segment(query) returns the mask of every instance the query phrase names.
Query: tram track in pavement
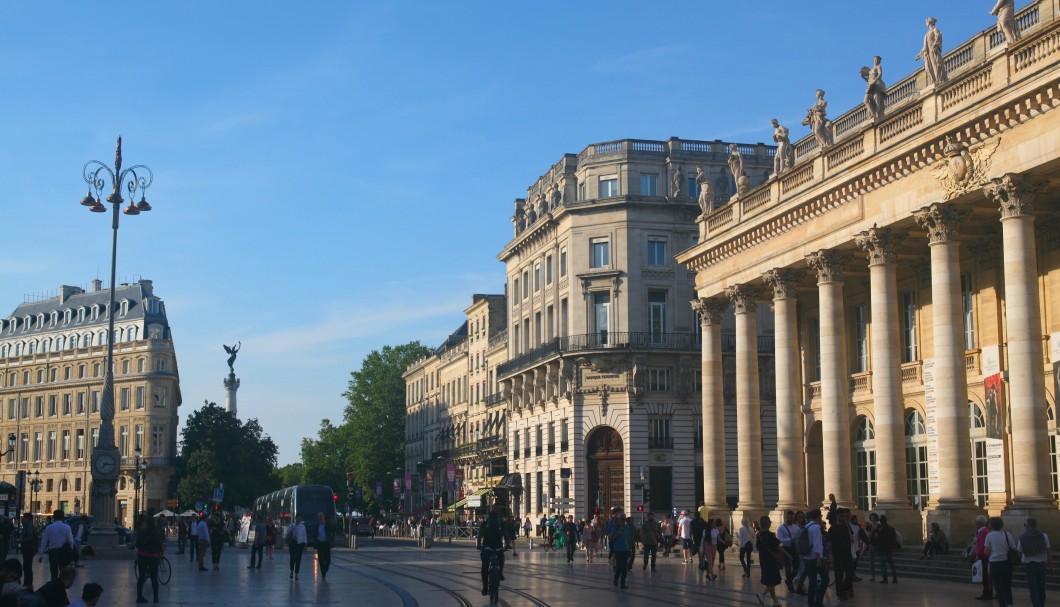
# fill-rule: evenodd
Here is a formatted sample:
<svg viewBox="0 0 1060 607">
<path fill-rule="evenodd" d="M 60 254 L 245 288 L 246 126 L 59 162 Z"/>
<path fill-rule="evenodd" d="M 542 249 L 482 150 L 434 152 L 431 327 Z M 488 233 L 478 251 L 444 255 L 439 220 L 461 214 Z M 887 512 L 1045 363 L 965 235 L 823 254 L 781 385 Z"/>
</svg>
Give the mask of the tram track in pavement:
<svg viewBox="0 0 1060 607">
<path fill-rule="evenodd" d="M 471 601 L 462 595 L 439 583 L 416 576 L 402 573 L 403 577 L 437 588 L 457 598 L 464 607 L 468 607 L 472 605 Z M 502 584 L 501 590 L 524 598 L 536 607 L 552 607 L 549 603 L 525 591 Z M 479 592 L 479 585 L 464 580 L 471 575 L 478 576 L 479 571 L 459 573 L 448 579 L 473 592 Z M 373 555 L 372 560 L 395 564 L 405 563 L 403 559 L 394 559 L 382 558 L 377 555 Z M 390 571 L 383 566 L 371 563 L 361 562 L 359 565 L 379 570 Z M 502 596 L 499 601 L 500 607 L 513 607 Z M 354 559 L 344 559 L 353 564 Z M 373 576 L 366 576 L 378 580 L 380 579 Z"/>
<path fill-rule="evenodd" d="M 730 587 L 709 585 L 682 580 L 657 580 L 659 585 L 646 586 L 642 589 L 635 586 L 627 590 L 620 591 L 612 586 L 613 577 L 609 567 L 601 572 L 578 570 L 578 576 L 572 576 L 569 570 L 556 568 L 566 563 L 534 563 L 524 560 L 516 561 L 520 572 L 532 572 L 532 579 L 576 586 L 585 590 L 603 590 L 658 601 L 661 594 L 666 596 L 666 604 L 676 607 L 700 607 L 705 604 L 746 605 L 760 605 L 754 592 Z M 525 598 L 538 607 L 548 607 L 547 603 L 523 591 L 502 585 L 503 590 Z M 382 557 L 374 553 L 371 558 L 376 561 L 391 563 L 406 563 L 406 559 Z M 463 582 L 464 586 L 478 592 L 478 586 Z M 478 571 L 461 574 L 462 577 L 478 576 Z M 698 594 L 683 593 L 673 590 L 678 587 Z M 431 562 L 444 564 L 438 558 L 427 558 Z M 382 568 L 365 562 L 360 563 L 364 565 Z"/>
</svg>

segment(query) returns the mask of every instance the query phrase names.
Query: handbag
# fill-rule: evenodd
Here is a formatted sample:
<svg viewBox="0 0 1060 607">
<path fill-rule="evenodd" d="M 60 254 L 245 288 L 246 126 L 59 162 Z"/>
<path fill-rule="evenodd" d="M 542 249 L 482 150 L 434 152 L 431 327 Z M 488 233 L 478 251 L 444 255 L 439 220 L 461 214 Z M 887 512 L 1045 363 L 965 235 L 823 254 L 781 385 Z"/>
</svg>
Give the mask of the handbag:
<svg viewBox="0 0 1060 607">
<path fill-rule="evenodd" d="M 698 567 L 700 571 L 705 571 L 709 568 L 708 567 L 706 559 L 700 558 Z"/>
<path fill-rule="evenodd" d="M 1006 531 L 1005 533 L 1006 537 L 1006 542 L 1008 546 L 1007 557 L 1010 564 L 1014 567 L 1020 565 L 1021 557 L 1019 551 L 1014 547 L 1012 546 L 1010 533 Z"/>
<path fill-rule="evenodd" d="M 977 560 L 972 564 L 971 583 L 981 583 L 983 571 L 982 570 L 982 561 Z"/>
</svg>

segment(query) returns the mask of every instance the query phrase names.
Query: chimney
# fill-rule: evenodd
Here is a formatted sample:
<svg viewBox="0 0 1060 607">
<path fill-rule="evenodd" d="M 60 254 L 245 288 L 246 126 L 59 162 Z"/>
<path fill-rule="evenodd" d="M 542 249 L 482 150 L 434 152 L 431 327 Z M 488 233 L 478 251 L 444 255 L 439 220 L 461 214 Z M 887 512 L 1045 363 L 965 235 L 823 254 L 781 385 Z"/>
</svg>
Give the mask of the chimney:
<svg viewBox="0 0 1060 607">
<path fill-rule="evenodd" d="M 79 287 L 66 285 L 61 285 L 59 289 L 60 295 L 60 303 L 65 303 L 66 300 L 75 295 L 82 293 L 82 291 Z"/>
<path fill-rule="evenodd" d="M 100 292 L 102 289 L 103 282 L 99 279 L 94 279 L 92 282 L 93 292 Z"/>
<path fill-rule="evenodd" d="M 145 295 L 149 297 L 153 295 L 153 281 L 146 279 L 141 279 L 140 283 Z"/>
</svg>

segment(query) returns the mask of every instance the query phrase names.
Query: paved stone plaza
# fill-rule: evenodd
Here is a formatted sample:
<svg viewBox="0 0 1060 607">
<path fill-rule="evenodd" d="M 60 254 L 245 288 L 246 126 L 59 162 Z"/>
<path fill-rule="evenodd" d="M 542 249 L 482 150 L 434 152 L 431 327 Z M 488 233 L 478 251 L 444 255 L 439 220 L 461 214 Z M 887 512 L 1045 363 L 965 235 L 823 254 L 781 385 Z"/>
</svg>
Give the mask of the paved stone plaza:
<svg viewBox="0 0 1060 607">
<path fill-rule="evenodd" d="M 320 579 L 314 553 L 305 554 L 300 580 L 289 580 L 287 554 L 279 552 L 259 570 L 248 570 L 249 550 L 225 549 L 220 571 L 199 572 L 185 557 L 176 555 L 171 544 L 169 551 L 174 566 L 172 581 L 161 589 L 159 605 L 186 606 L 252 606 L 341 605 L 401 607 L 432 607 L 488 605 L 478 590 L 477 555 L 468 543 L 441 544 L 430 550 L 417 549 L 411 542 L 396 540 L 368 540 L 357 550 L 335 550 L 333 568 L 326 582 Z M 714 585 L 705 583 L 697 570 L 675 558 L 660 559 L 656 573 L 645 576 L 638 565 L 631 574 L 626 592 L 612 587 L 605 559 L 587 565 L 580 554 L 574 565 L 565 565 L 563 553 L 520 550 L 517 558 L 509 560 L 500 599 L 513 606 L 553 607 L 600 604 L 619 605 L 682 605 L 758 606 L 754 593 L 759 590 L 757 565 L 750 581 L 743 579 L 735 561 Z M 911 579 L 902 579 L 898 585 L 873 584 L 866 581 L 856 584 L 855 599 L 844 604 L 870 607 L 898 605 L 911 606 L 951 607 L 974 605 L 978 587 L 968 584 Z M 82 585 L 89 580 L 99 582 L 106 588 L 100 606 L 131 605 L 136 601 L 131 560 L 97 560 L 82 568 L 69 596 L 79 596 Z M 1026 604 L 1026 588 L 1019 585 L 1015 590 L 1016 604 Z M 804 597 L 781 598 L 783 605 L 806 605 Z M 47 576 L 46 565 L 36 564 L 37 576 Z M 830 605 L 840 604 L 831 592 L 826 602 Z"/>
</svg>

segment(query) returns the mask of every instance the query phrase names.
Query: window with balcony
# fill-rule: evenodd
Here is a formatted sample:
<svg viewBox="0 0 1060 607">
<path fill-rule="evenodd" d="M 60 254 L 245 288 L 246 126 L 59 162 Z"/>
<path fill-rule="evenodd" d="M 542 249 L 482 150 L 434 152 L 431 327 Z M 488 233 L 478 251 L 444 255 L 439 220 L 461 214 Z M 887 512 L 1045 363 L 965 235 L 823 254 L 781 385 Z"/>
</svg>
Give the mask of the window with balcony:
<svg viewBox="0 0 1060 607">
<path fill-rule="evenodd" d="M 61 455 L 61 459 L 65 461 L 70 459 L 71 447 L 71 436 L 69 430 L 62 431 Z"/>
<path fill-rule="evenodd" d="M 649 327 L 650 339 L 652 344 L 660 344 L 664 341 L 667 328 L 667 292 L 663 290 L 649 290 L 648 295 Z"/>
<path fill-rule="evenodd" d="M 923 511 L 926 507 L 929 490 L 927 439 L 926 428 L 923 417 L 916 409 L 906 410 L 905 429 L 906 455 L 908 496 L 915 509 Z"/>
<path fill-rule="evenodd" d="M 610 292 L 594 292 L 592 300 L 594 313 L 593 317 L 594 323 L 593 332 L 596 338 L 596 345 L 600 346 L 608 344 L 608 338 L 610 322 Z"/>
<path fill-rule="evenodd" d="M 671 418 L 653 418 L 649 420 L 649 449 L 673 449 L 673 439 L 671 433 Z"/>
</svg>

